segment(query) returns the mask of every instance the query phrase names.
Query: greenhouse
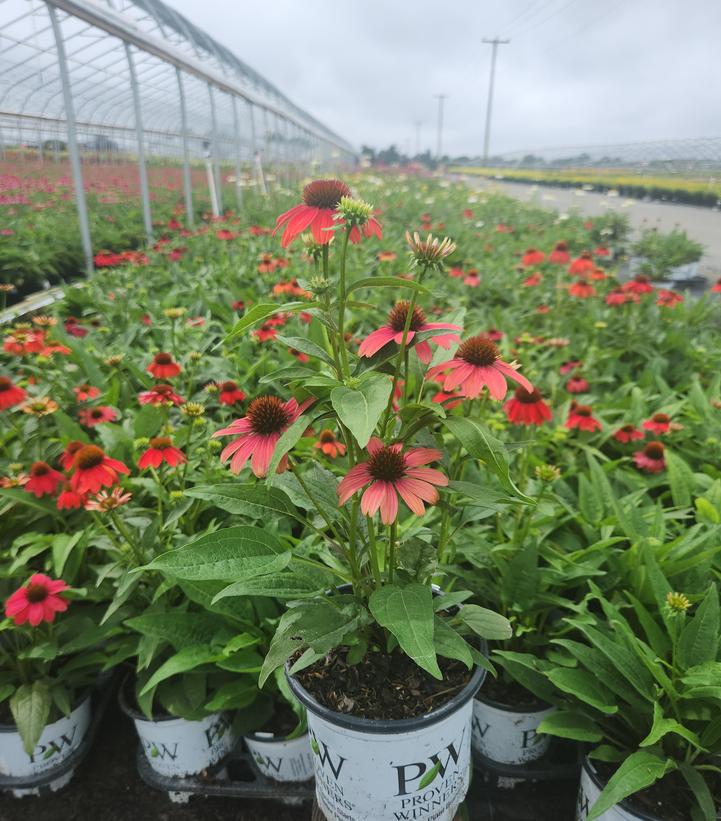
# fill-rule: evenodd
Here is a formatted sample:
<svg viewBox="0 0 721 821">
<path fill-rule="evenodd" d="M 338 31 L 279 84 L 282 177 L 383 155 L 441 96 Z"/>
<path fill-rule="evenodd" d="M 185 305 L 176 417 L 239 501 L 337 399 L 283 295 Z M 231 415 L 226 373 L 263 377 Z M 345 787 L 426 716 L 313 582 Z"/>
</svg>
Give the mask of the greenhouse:
<svg viewBox="0 0 721 821">
<path fill-rule="evenodd" d="M 638 93 L 589 51 L 583 78 L 616 95 L 619 111 L 566 120 L 577 148 L 521 150 L 511 136 L 522 118 L 525 138 L 557 146 L 552 95 L 542 118 L 503 48 L 539 30 L 574 42 L 588 25 L 607 47 L 648 24 L 630 7 L 618 12 L 628 31 L 562 0 L 449 6 L 431 29 L 406 2 L 382 9 L 326 8 L 321 31 L 311 9 L 278 0 L 245 16 L 214 0 L 0 0 L 0 759 L 0 820 L 158 821 L 720 821 L 721 809 L 721 214 L 718 197 L 719 137 L 651 140 L 623 106 Z M 480 114 L 471 108 L 469 43 L 482 22 L 490 85 Z M 582 107 L 578 92 L 543 67 L 576 57 L 545 45 L 535 82 Z M 716 43 L 699 31 L 695 51 L 710 54 Z M 653 36 L 666 49 L 672 33 L 656 21 Z"/>
</svg>

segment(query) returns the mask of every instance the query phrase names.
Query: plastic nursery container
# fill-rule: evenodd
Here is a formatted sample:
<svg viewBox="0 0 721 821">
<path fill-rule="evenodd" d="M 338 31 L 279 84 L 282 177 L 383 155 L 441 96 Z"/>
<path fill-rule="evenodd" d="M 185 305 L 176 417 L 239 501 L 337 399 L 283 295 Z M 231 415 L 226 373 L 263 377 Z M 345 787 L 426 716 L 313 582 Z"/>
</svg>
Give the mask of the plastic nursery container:
<svg viewBox="0 0 721 821">
<path fill-rule="evenodd" d="M 269 779 L 280 782 L 305 782 L 313 777 L 314 771 L 313 754 L 311 749 L 309 736 L 306 732 L 301 736 L 291 739 L 275 736 L 271 733 L 257 732 L 244 738 L 245 744 L 260 772 Z"/>
<path fill-rule="evenodd" d="M 576 821 L 585 821 L 592 807 L 603 789 L 604 785 L 591 761 L 586 757 L 582 767 L 575 817 Z M 623 802 L 613 806 L 598 817 L 598 821 L 664 821 L 660 817 L 632 809 Z"/>
<path fill-rule="evenodd" d="M 144 753 L 151 768 L 161 775 L 181 777 L 198 774 L 216 765 L 232 751 L 238 740 L 238 735 L 233 732 L 231 715 L 225 712 L 215 713 L 196 721 L 173 717 L 149 720 L 130 705 L 127 698 L 127 682 L 119 690 L 120 707 L 133 721 Z"/>
<path fill-rule="evenodd" d="M 485 677 L 485 670 L 476 667 L 469 682 L 453 699 L 429 714 L 412 719 L 392 720 L 372 720 L 339 713 L 320 705 L 292 675 L 288 677 L 292 692 L 306 708 L 315 769 L 317 804 L 329 821 L 398 821 L 402 819 L 426 818 L 435 821 L 452 821 L 468 790 L 471 765 L 471 723 L 474 697 Z"/>
<path fill-rule="evenodd" d="M 491 700 L 479 693 L 474 700 L 472 736 L 473 750 L 494 761 L 505 764 L 520 765 L 539 759 L 548 751 L 552 737 L 536 733 L 541 721 L 553 712 L 554 708 L 547 705 L 541 705 L 535 709 L 525 706 L 516 707 Z"/>
<path fill-rule="evenodd" d="M 25 751 L 21 737 L 14 725 L 0 725 L 0 774 L 16 778 L 49 775 L 56 769 L 60 771 L 57 779 L 45 782 L 45 786 L 52 791 L 56 791 L 68 784 L 74 773 L 74 768 L 67 770 L 62 765 L 81 745 L 91 724 L 91 697 L 89 693 L 68 716 L 64 716 L 45 727 L 32 754 L 28 755 Z M 17 797 L 39 794 L 39 789 L 31 787 L 26 789 L 12 789 L 13 794 Z"/>
</svg>

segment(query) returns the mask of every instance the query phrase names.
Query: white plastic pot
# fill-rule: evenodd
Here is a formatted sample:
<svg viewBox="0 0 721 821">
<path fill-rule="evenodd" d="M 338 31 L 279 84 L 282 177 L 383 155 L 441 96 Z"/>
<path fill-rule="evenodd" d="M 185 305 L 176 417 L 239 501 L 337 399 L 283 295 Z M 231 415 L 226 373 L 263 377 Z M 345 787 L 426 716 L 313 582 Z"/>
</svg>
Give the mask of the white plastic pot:
<svg viewBox="0 0 721 821">
<path fill-rule="evenodd" d="M 233 732 L 231 714 L 223 712 L 212 714 L 200 720 L 193 721 L 171 717 L 151 721 L 128 705 L 125 686 L 120 688 L 120 701 L 123 711 L 132 718 L 144 752 L 151 768 L 161 775 L 173 777 L 181 777 L 198 774 L 216 765 L 232 751 L 238 740 L 238 735 Z"/>
<path fill-rule="evenodd" d="M 91 699 L 89 694 L 67 717 L 63 717 L 45 727 L 32 754 L 28 755 L 24 749 L 22 739 L 14 725 L 0 725 L 0 774 L 15 777 L 29 777 L 51 773 L 55 769 L 62 770 L 62 764 L 82 743 L 91 724 Z M 57 779 L 49 782 L 44 781 L 44 786 L 54 791 L 66 785 L 71 779 L 74 771 L 72 769 L 59 775 Z M 17 796 L 39 794 L 39 788 L 13 790 L 13 794 Z"/>
<path fill-rule="evenodd" d="M 303 782 L 312 778 L 314 773 L 313 757 L 308 733 L 290 740 L 283 737 L 276 737 L 271 733 L 259 732 L 244 738 L 246 746 L 251 754 L 258 769 L 267 777 L 272 780 L 282 782 Z"/>
<path fill-rule="evenodd" d="M 452 821 L 468 790 L 471 764 L 471 733 L 472 701 L 485 676 L 485 671 L 477 667 L 468 683 L 454 698 L 432 713 L 417 718 L 389 721 L 365 719 L 335 712 L 318 703 L 292 676 L 288 679 L 295 695 L 306 708 L 315 769 L 317 803 L 328 821 L 397 821 L 422 818 L 426 821 Z"/>
<path fill-rule="evenodd" d="M 581 776 L 577 801 L 575 820 L 582 821 L 586 818 L 601 792 L 604 785 L 591 762 L 585 758 L 581 772 Z M 598 821 L 663 821 L 659 817 L 631 809 L 623 803 L 613 806 L 598 817 Z"/>
<path fill-rule="evenodd" d="M 554 711 L 554 707 L 542 706 L 534 710 L 527 707 L 515 707 L 494 702 L 479 695 L 474 699 L 473 712 L 472 742 L 474 750 L 489 759 L 502 764 L 521 765 L 538 759 L 546 753 L 550 745 L 551 736 L 536 733 L 538 726 L 543 719 Z"/>
</svg>

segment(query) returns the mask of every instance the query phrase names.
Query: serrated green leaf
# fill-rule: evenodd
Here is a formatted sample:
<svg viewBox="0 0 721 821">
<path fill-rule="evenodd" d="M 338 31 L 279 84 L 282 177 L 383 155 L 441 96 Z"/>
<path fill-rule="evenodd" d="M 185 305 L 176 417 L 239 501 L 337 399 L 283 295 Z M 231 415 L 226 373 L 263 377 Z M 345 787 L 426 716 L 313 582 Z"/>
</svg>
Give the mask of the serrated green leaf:
<svg viewBox="0 0 721 821">
<path fill-rule="evenodd" d="M 392 386 L 392 381 L 389 377 L 378 374 L 374 374 L 356 389 L 345 387 L 334 388 L 330 393 L 331 402 L 341 421 L 352 433 L 361 448 L 366 446 L 387 406 Z"/>
</svg>

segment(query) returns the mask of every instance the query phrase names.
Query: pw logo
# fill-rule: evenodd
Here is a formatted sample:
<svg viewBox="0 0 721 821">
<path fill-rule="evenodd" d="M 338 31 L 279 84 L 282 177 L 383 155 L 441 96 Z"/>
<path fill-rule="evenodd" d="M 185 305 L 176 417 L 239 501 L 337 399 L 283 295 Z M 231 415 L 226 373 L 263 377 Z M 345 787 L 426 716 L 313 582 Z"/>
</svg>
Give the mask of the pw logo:
<svg viewBox="0 0 721 821">
<path fill-rule="evenodd" d="M 76 732 L 77 727 L 73 726 L 72 731 L 68 734 L 63 734 L 57 738 L 50 741 L 45 744 L 38 744 L 34 751 L 30 756 L 30 761 L 34 763 L 47 760 L 56 755 L 61 753 L 64 749 L 72 747 Z"/>
<path fill-rule="evenodd" d="M 398 785 L 397 797 L 407 795 L 411 792 L 428 787 L 439 775 L 442 780 L 453 764 L 457 765 L 458 763 L 466 730 L 464 729 L 456 747 L 456 742 L 452 742 L 440 752 L 429 756 L 427 761 L 410 763 L 394 767 L 397 771 Z"/>
<path fill-rule="evenodd" d="M 336 756 L 336 761 L 334 762 L 332 753 L 325 742 L 319 742 L 314 732 L 310 730 L 311 740 L 311 748 L 318 757 L 322 767 L 325 770 L 327 764 L 335 780 L 337 781 L 341 772 L 343 765 L 347 759 L 341 756 Z"/>
</svg>

